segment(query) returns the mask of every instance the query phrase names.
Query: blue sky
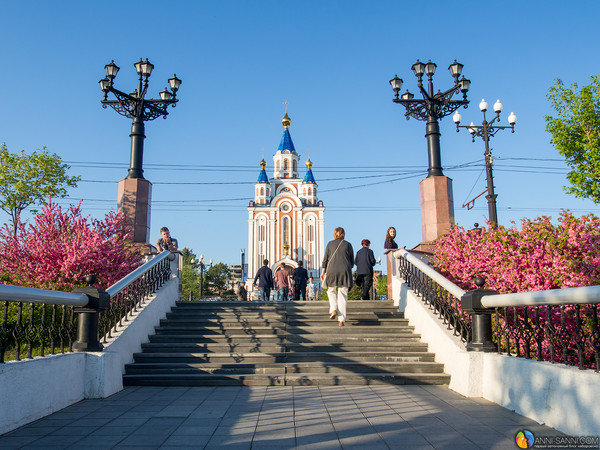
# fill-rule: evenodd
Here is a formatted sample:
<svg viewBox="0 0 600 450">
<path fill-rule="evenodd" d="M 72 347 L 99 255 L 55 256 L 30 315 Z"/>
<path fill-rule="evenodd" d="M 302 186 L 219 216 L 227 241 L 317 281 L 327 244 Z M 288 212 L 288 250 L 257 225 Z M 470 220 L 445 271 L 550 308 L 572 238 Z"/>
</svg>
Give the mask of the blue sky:
<svg viewBox="0 0 600 450">
<path fill-rule="evenodd" d="M 182 81 L 178 104 L 166 119 L 147 123 L 143 175 L 153 183 L 152 241 L 159 236 L 159 227 L 167 225 L 181 244 L 218 262 L 238 263 L 240 249 L 247 248 L 247 203 L 251 198 L 264 148 L 267 171 L 272 176 L 272 157 L 281 139 L 285 99 L 289 101 L 290 131 L 303 164 L 310 148 L 313 170 L 326 210 L 326 238 L 340 225 L 356 248 L 362 238 L 369 238 L 378 257 L 389 225 L 397 227 L 399 244 L 411 247 L 421 241 L 418 182 L 427 174 L 425 123 L 403 118 L 404 108 L 392 103 L 393 93 L 388 82 L 395 74 L 404 79 L 405 87 L 416 93 L 416 79 L 409 68 L 416 60 L 437 62 L 434 87 L 445 91 L 453 82 L 446 68 L 455 58 L 464 65 L 463 74 L 472 81 L 469 108 L 460 110 L 464 123 L 482 123 L 478 105 L 483 97 L 492 105 L 498 97 L 504 103 L 503 125 L 512 110 L 519 116 L 515 134 L 500 132 L 492 141 L 499 222 L 503 224 L 543 215 L 557 216 L 561 208 L 570 208 L 577 215 L 600 212 L 600 206 L 564 194 L 566 167 L 550 144 L 543 116 L 552 113 L 545 94 L 555 78 L 583 84 L 600 71 L 598 55 L 600 3 L 593 1 L 462 2 L 322 1 L 285 2 L 265 1 L 96 2 L 52 1 L 1 2 L 2 40 L 0 139 L 13 152 L 23 149 L 29 152 L 44 146 L 61 156 L 83 180 L 60 204 L 83 202 L 84 213 L 99 217 L 116 208 L 117 182 L 128 174 L 131 121 L 102 106 L 98 82 L 104 75 L 104 65 L 113 60 L 121 67 L 114 86 L 129 93 L 137 86 L 133 62 L 146 57 L 155 65 L 149 92 L 156 98 L 174 72 Z M 472 143 L 467 131 L 456 132 L 450 116 L 441 121 L 442 162 L 447 176 L 453 178 L 456 222 L 468 228 L 487 219 L 487 205 L 483 196 L 469 212 L 460 205 L 485 189 L 482 140 Z M 461 170 L 451 168 L 475 160 L 477 165 Z M 0 222 L 9 219 L 1 212 Z"/>
</svg>

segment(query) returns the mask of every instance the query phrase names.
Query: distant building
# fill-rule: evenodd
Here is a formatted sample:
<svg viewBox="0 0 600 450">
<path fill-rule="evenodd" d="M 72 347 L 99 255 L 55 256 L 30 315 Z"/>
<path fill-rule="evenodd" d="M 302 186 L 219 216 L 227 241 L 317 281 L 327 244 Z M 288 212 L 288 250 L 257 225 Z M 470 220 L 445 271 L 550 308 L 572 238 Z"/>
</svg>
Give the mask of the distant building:
<svg viewBox="0 0 600 450">
<path fill-rule="evenodd" d="M 231 265 L 229 266 L 230 276 L 230 283 L 233 287 L 234 286 L 239 282 L 242 280 L 242 276 L 243 270 L 242 265 L 238 264 L 239 265 Z"/>
<path fill-rule="evenodd" d="M 304 268 L 317 279 L 320 273 L 320 265 L 324 251 L 324 203 L 318 199 L 317 192 L 318 186 L 311 171 L 312 163 L 309 158 L 305 164 L 307 168 L 304 178 L 298 177 L 299 156 L 294 147 L 289 130 L 291 121 L 286 111 L 283 121 L 284 131 L 280 144 L 273 158 L 274 168 L 273 177 L 270 181 L 265 169 L 267 164 L 263 159 L 260 163 L 261 169 L 255 188 L 255 199 L 248 205 L 248 269 L 249 289 L 257 270 L 263 265 L 263 259 L 268 259 L 271 268 L 274 272 L 283 264 L 293 267 L 298 267 L 297 261 L 303 261 Z"/>
</svg>

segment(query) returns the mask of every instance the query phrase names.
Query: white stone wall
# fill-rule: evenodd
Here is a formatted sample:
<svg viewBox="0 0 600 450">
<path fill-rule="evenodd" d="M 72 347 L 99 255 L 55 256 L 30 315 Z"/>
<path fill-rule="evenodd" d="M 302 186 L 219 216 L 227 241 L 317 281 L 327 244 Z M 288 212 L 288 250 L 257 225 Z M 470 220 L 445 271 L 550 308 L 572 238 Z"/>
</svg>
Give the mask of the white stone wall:
<svg viewBox="0 0 600 450">
<path fill-rule="evenodd" d="M 141 351 L 141 344 L 148 341 L 148 336 L 154 332 L 154 328 L 176 302 L 179 296 L 177 272 L 177 261 L 172 263 L 173 276 L 146 304 L 135 316 L 126 323 L 126 327 L 113 334 L 113 338 L 105 347 L 104 352 L 90 353 L 72 353 L 35 358 L 32 360 L 9 362 L 0 365 L 0 435 L 57 411 L 83 399 L 107 397 L 123 389 L 122 378 L 125 364 L 133 361 L 133 353 Z"/>
<path fill-rule="evenodd" d="M 393 285 L 393 298 L 415 329 L 429 346 L 429 351 L 434 352 L 436 356 L 436 361 L 444 364 L 446 373 L 451 375 L 450 389 L 468 397 L 482 397 L 525 416 L 570 435 L 600 435 L 600 410 L 598 403 L 600 396 L 600 374 L 593 371 L 582 371 L 573 367 L 491 353 L 467 352 L 463 343 L 449 331 L 446 327 L 402 281 L 395 279 Z"/>
</svg>

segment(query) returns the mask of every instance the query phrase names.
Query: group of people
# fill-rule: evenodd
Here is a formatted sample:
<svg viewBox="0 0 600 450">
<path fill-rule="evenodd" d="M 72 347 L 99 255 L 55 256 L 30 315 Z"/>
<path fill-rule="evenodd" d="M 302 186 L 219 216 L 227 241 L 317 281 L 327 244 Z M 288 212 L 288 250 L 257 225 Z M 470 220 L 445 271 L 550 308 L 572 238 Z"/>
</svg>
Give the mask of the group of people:
<svg viewBox="0 0 600 450">
<path fill-rule="evenodd" d="M 327 244 L 321 266 L 322 270 L 320 276 L 323 287 L 327 289 L 330 306 L 329 313 L 332 320 L 337 318 L 340 326 L 344 326 L 347 316 L 347 301 L 348 291 L 352 288 L 354 280 L 352 273 L 353 267 L 356 263 L 356 284 L 362 287 L 362 300 L 368 300 L 373 283 L 373 268 L 376 262 L 373 252 L 370 248 L 370 241 L 364 238 L 361 242 L 361 248 L 355 255 L 351 244 L 345 240 L 345 230 L 341 227 L 334 229 L 334 239 Z M 294 300 L 316 300 L 318 290 L 313 278 L 303 266 L 303 261 L 298 261 L 298 266 L 290 272 L 289 267 L 284 264 L 276 272 L 274 278 L 272 270 L 268 267 L 269 261 L 265 259 L 262 267 L 258 270 L 254 279 L 253 286 L 258 287 L 259 299 L 266 301 L 270 300 L 271 289 L 277 287 L 278 301 L 288 301 L 292 291 Z M 177 251 L 178 245 L 177 240 L 172 238 L 167 226 L 160 229 L 161 237 L 156 242 L 156 247 L 159 252 L 166 251 Z M 395 241 L 396 231 L 394 227 L 389 227 L 387 231 L 384 246 L 386 250 L 398 249 Z M 238 297 L 242 293 L 244 300 L 247 294 L 242 286 L 244 293 L 238 292 Z"/>
<path fill-rule="evenodd" d="M 308 275 L 308 271 L 303 266 L 303 262 L 299 261 L 297 267 L 290 271 L 291 267 L 284 265 L 277 269 L 274 276 L 272 271 L 269 267 L 269 261 L 265 259 L 261 268 L 257 271 L 253 285 L 258 288 L 259 300 L 269 301 L 272 289 L 277 288 L 277 301 L 289 301 L 291 296 L 295 300 L 316 300 L 317 289 L 314 283 L 313 277 Z"/>
<path fill-rule="evenodd" d="M 355 258 L 352 246 L 345 238 L 345 230 L 341 227 L 334 229 L 334 239 L 327 244 L 322 264 L 321 278 L 324 287 L 326 287 L 330 305 L 329 311 L 331 320 L 337 319 L 340 326 L 344 326 L 347 316 L 347 302 L 348 292 L 353 286 L 352 268 L 356 263 L 357 269 L 356 283 L 362 286 L 362 299 L 367 299 L 373 282 L 373 267 L 376 262 L 368 239 L 362 239 L 361 244 L 362 248 L 358 251 Z M 384 247 L 389 250 L 399 248 L 395 242 L 396 230 L 391 226 L 387 231 Z"/>
</svg>

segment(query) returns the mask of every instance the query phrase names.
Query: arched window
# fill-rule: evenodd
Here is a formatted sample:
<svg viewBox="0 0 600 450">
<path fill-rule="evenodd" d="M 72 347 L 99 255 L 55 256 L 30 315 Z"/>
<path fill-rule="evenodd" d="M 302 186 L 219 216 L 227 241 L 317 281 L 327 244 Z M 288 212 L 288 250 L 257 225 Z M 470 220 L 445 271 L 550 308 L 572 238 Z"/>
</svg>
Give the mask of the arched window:
<svg viewBox="0 0 600 450">
<path fill-rule="evenodd" d="M 282 243 L 285 244 L 289 244 L 290 232 L 290 221 L 289 217 L 285 217 L 283 218 L 282 227 Z"/>
<path fill-rule="evenodd" d="M 309 225 L 308 228 L 308 239 L 309 241 L 313 241 L 314 239 L 314 227 L 313 225 Z"/>
<path fill-rule="evenodd" d="M 264 188 L 265 187 L 261 187 L 260 191 L 260 195 L 263 196 L 264 196 L 265 193 Z"/>
<path fill-rule="evenodd" d="M 280 169 L 280 162 L 278 159 L 276 162 L 276 171 L 279 171 Z"/>
<path fill-rule="evenodd" d="M 265 239 L 265 225 L 260 225 L 259 228 L 259 241 L 264 241 Z"/>
<path fill-rule="evenodd" d="M 284 161 L 284 168 L 283 166 L 284 171 L 290 170 L 289 169 L 289 161 L 290 160 L 286 159 Z"/>
<path fill-rule="evenodd" d="M 293 162 L 293 171 L 296 172 L 297 170 L 297 162 L 295 159 Z"/>
<path fill-rule="evenodd" d="M 308 188 L 308 195 L 311 196 L 312 194 L 312 188 Z"/>
</svg>

